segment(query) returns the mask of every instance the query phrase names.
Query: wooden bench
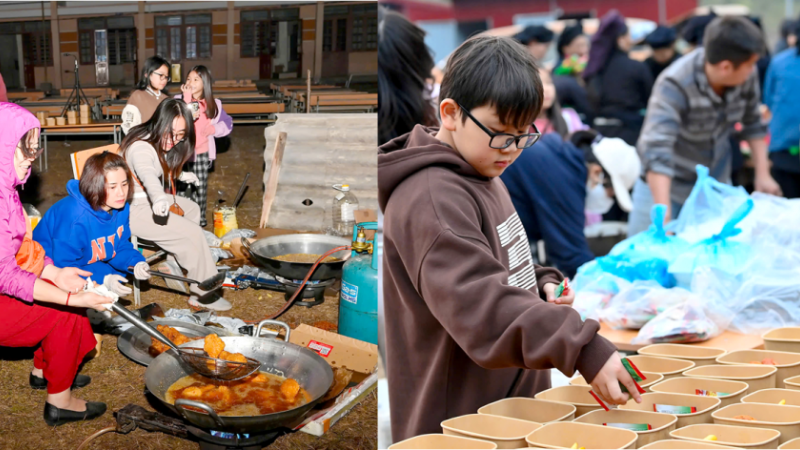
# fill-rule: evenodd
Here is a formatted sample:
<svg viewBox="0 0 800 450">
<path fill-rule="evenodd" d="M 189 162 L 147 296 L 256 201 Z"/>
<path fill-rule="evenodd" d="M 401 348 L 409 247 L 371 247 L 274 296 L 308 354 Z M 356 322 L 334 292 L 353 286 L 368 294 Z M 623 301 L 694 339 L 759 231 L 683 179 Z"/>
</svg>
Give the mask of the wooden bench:
<svg viewBox="0 0 800 450">
<path fill-rule="evenodd" d="M 226 112 L 230 115 L 255 115 L 268 114 L 281 113 L 285 111 L 285 105 L 279 102 L 261 103 L 240 103 L 230 102 L 223 105 Z"/>
<path fill-rule="evenodd" d="M 41 126 L 40 141 L 42 142 L 41 147 L 43 150 L 43 158 L 40 159 L 40 171 L 45 171 L 48 169 L 48 137 L 52 135 L 67 136 L 79 136 L 95 134 L 96 135 L 111 135 L 115 144 L 120 143 L 121 129 L 121 123 L 113 122 L 98 122 L 98 123 L 55 126 Z M 44 159 L 44 170 L 42 168 L 42 159 Z"/>
<path fill-rule="evenodd" d="M 317 93 L 319 94 L 312 94 L 310 98 L 310 103 L 312 106 L 323 100 L 375 100 L 377 103 L 377 94 L 362 93 L 342 94 L 337 94 L 327 95 Z M 297 99 L 300 102 L 305 103 L 305 95 L 299 95 Z"/>
<path fill-rule="evenodd" d="M 82 92 L 88 97 L 97 97 L 113 99 L 117 99 L 119 96 L 119 89 L 103 88 L 81 88 Z M 72 92 L 72 88 L 68 89 L 61 89 L 59 94 L 63 97 L 69 97 Z"/>
<path fill-rule="evenodd" d="M 107 118 L 114 116 L 120 116 L 123 110 L 126 105 L 121 105 L 114 104 L 110 105 L 102 106 L 102 114 Z"/>
<path fill-rule="evenodd" d="M 9 100 L 39 101 L 45 98 L 45 93 L 41 91 L 31 91 L 27 92 L 8 92 L 7 95 Z"/>
</svg>

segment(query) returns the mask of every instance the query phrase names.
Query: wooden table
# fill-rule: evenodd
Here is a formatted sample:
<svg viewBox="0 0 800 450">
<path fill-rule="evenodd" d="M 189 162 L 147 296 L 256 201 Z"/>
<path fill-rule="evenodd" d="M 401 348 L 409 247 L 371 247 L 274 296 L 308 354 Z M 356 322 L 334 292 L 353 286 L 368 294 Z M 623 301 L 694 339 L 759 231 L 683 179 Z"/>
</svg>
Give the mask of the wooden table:
<svg viewBox="0 0 800 450">
<path fill-rule="evenodd" d="M 726 331 L 718 336 L 703 342 L 687 344 L 705 347 L 712 347 L 724 349 L 727 351 L 738 350 L 763 349 L 764 345 L 763 339 L 759 336 L 755 335 L 747 335 Z M 631 344 L 631 340 L 638 335 L 638 330 L 619 330 L 613 329 L 604 323 L 601 323 L 599 334 L 609 340 L 617 346 L 618 350 L 628 352 L 635 352 L 648 344 Z"/>
<path fill-rule="evenodd" d="M 70 136 L 87 134 L 102 135 L 112 135 L 115 144 L 120 143 L 121 123 L 113 122 L 95 122 L 97 123 L 56 126 L 41 126 L 40 139 L 40 145 L 43 149 L 44 157 L 44 170 L 42 170 L 42 159 L 40 159 L 39 164 L 40 171 L 44 171 L 48 170 L 48 135 Z"/>
</svg>

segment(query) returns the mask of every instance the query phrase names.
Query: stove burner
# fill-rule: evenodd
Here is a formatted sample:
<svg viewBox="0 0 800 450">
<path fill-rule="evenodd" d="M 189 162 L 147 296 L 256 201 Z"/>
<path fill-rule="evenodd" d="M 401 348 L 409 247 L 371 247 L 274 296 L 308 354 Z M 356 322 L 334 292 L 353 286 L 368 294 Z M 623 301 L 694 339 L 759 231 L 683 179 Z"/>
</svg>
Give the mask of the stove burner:
<svg viewBox="0 0 800 450">
<path fill-rule="evenodd" d="M 324 295 L 325 289 L 335 283 L 337 279 L 329 279 L 327 280 L 313 280 L 308 282 L 304 288 L 300 298 L 314 298 L 314 301 L 296 301 L 294 305 L 310 307 L 324 303 Z M 285 291 L 285 300 L 289 301 L 302 283 L 302 280 L 292 280 L 276 276 L 277 281 L 284 285 Z"/>
<path fill-rule="evenodd" d="M 138 427 L 148 431 L 162 432 L 186 439 L 194 440 L 198 442 L 200 450 L 260 450 L 270 445 L 279 437 L 287 433 L 288 429 L 279 429 L 257 434 L 241 434 L 211 430 L 206 431 L 189 424 L 179 419 L 173 418 L 163 414 L 149 411 L 137 405 L 129 404 L 114 413 L 117 421 L 117 432 L 127 434 Z"/>
</svg>

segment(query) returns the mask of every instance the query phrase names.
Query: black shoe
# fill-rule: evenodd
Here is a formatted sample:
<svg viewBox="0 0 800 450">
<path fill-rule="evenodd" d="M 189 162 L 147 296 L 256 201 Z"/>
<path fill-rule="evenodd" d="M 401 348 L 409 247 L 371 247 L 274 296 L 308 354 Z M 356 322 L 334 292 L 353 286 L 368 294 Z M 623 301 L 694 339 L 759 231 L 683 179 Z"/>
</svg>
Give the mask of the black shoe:
<svg viewBox="0 0 800 450">
<path fill-rule="evenodd" d="M 50 426 L 57 426 L 72 422 L 94 419 L 104 414 L 107 408 L 106 404 L 101 402 L 86 402 L 86 411 L 75 411 L 58 408 L 48 403 L 45 404 L 44 413 L 45 422 Z"/>
<path fill-rule="evenodd" d="M 32 374 L 29 375 L 29 381 L 31 388 L 38 390 L 46 389 L 48 383 L 46 379 L 42 377 L 35 376 Z M 71 387 L 71 389 L 76 389 L 84 387 L 91 383 L 91 377 L 86 375 L 78 374 L 75 378 Z"/>
</svg>

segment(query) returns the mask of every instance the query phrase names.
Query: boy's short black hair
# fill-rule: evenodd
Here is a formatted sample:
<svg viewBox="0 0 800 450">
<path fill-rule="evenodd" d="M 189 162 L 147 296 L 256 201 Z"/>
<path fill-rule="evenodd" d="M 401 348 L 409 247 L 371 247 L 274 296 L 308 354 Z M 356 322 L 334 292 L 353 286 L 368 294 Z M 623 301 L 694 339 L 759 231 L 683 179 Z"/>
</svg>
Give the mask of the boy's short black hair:
<svg viewBox="0 0 800 450">
<path fill-rule="evenodd" d="M 501 123 L 526 129 L 537 117 L 542 106 L 543 89 L 537 65 L 530 53 L 518 42 L 508 37 L 486 36 L 476 36 L 462 43 L 449 58 L 440 90 L 440 100 L 451 99 L 468 110 L 484 106 L 491 106 L 495 108 Z M 461 114 L 462 123 L 466 123 L 467 115 Z"/>
<path fill-rule="evenodd" d="M 714 64 L 724 61 L 730 61 L 736 67 L 750 59 L 755 55 L 761 55 L 765 50 L 763 35 L 756 25 L 746 17 L 728 16 L 722 16 L 713 20 L 706 29 L 704 37 L 705 57 L 707 62 Z"/>
</svg>

